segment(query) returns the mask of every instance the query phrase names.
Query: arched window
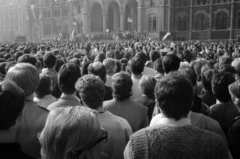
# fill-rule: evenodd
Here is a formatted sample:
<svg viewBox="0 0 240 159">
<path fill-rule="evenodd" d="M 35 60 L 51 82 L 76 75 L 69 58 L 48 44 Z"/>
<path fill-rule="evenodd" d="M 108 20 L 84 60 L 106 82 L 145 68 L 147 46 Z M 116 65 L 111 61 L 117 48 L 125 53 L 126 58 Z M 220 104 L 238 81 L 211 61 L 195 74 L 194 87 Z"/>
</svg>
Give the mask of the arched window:
<svg viewBox="0 0 240 159">
<path fill-rule="evenodd" d="M 157 24 L 156 16 L 154 16 L 153 19 L 153 32 L 156 32 Z"/>
<path fill-rule="evenodd" d="M 177 30 L 180 31 L 182 31 L 182 18 L 180 17 L 178 17 L 177 22 L 178 26 Z"/>
<path fill-rule="evenodd" d="M 187 16 L 184 16 L 183 21 L 183 31 L 187 31 Z"/>
<path fill-rule="evenodd" d="M 218 13 L 216 17 L 216 21 L 215 26 L 216 24 L 215 28 L 218 30 L 223 30 L 227 29 L 228 25 L 228 17 L 227 13 L 223 12 L 219 12 L 221 13 Z"/>
<path fill-rule="evenodd" d="M 156 0 L 150 0 L 150 7 L 153 7 L 154 5 L 154 1 Z"/>
<path fill-rule="evenodd" d="M 201 22 L 202 26 L 201 24 L 201 30 L 206 30 L 206 26 L 207 28 L 206 23 L 206 18 L 203 14 L 201 17 Z"/>
<path fill-rule="evenodd" d="M 195 4 L 200 5 L 201 5 L 201 0 L 195 0 L 198 2 Z"/>
<path fill-rule="evenodd" d="M 182 0 L 178 0 L 178 7 L 182 7 Z"/>
<path fill-rule="evenodd" d="M 202 0 L 202 4 L 205 5 L 207 4 L 207 0 Z"/>
<path fill-rule="evenodd" d="M 236 25 L 237 29 L 240 29 L 240 12 L 239 10 L 237 14 Z"/>
<path fill-rule="evenodd" d="M 184 0 L 183 3 L 184 6 L 187 6 L 188 4 L 188 0 Z"/>
<path fill-rule="evenodd" d="M 151 33 L 152 29 L 152 17 L 149 17 L 149 30 Z"/>
<path fill-rule="evenodd" d="M 196 16 L 195 27 L 196 30 L 206 30 L 208 26 L 208 23 L 206 15 L 202 14 L 200 14 Z"/>
</svg>

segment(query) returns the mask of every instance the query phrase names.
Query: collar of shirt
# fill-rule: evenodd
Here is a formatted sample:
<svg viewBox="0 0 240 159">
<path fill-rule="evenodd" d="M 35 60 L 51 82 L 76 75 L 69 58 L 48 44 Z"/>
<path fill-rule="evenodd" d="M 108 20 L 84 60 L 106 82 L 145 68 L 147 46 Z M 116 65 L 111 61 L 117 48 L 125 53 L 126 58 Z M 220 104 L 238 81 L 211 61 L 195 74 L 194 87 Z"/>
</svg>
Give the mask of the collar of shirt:
<svg viewBox="0 0 240 159">
<path fill-rule="evenodd" d="M 177 121 L 173 119 L 165 117 L 162 113 L 161 116 L 157 123 L 157 125 L 160 124 L 165 125 L 178 126 L 182 126 L 191 125 L 191 121 L 190 119 L 191 113 L 190 111 L 187 118 L 181 118 L 181 119 Z"/>
<path fill-rule="evenodd" d="M 71 94 L 70 95 L 62 93 L 61 97 L 59 98 L 65 99 L 72 100 L 76 101 L 80 103 L 80 99 L 75 95 Z"/>
</svg>

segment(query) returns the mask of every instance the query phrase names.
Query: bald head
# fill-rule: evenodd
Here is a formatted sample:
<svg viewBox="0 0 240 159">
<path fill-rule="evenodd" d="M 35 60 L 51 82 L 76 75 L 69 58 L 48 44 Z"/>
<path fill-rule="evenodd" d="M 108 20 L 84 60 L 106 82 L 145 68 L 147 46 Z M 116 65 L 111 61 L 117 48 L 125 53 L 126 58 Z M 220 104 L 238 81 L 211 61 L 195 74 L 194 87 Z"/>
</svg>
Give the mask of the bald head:
<svg viewBox="0 0 240 159">
<path fill-rule="evenodd" d="M 106 67 L 100 62 L 95 62 L 91 64 L 90 64 L 88 68 L 88 74 L 92 74 L 98 76 L 102 79 L 105 84 L 106 80 Z"/>
</svg>

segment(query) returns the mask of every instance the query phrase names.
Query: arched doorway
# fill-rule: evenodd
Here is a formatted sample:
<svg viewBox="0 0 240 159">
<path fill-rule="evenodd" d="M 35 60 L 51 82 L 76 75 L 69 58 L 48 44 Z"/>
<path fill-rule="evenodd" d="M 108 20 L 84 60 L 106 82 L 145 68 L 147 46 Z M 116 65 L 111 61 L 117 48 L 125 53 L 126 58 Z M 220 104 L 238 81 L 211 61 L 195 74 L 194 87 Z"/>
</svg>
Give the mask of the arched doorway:
<svg viewBox="0 0 240 159">
<path fill-rule="evenodd" d="M 108 9 L 108 13 L 107 28 L 108 29 L 111 31 L 117 31 L 120 27 L 120 11 L 118 3 L 115 1 L 111 1 L 113 2 L 110 2 Z"/>
<path fill-rule="evenodd" d="M 91 12 L 91 32 L 103 32 L 103 14 L 101 5 L 98 3 L 94 3 L 96 4 L 93 4 Z"/>
<path fill-rule="evenodd" d="M 135 31 L 137 30 L 138 18 L 137 19 L 138 15 L 138 4 L 136 0 L 130 0 L 125 7 L 125 11 L 124 26 L 124 30 L 131 31 Z M 131 21 L 128 20 L 131 19 Z"/>
</svg>

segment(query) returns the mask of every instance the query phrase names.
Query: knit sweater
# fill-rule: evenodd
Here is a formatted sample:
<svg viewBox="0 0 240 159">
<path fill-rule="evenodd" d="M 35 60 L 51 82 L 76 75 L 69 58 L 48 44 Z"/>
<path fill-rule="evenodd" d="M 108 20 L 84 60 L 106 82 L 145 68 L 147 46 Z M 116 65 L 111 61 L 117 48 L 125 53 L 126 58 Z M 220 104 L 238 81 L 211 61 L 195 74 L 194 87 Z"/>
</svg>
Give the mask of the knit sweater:
<svg viewBox="0 0 240 159">
<path fill-rule="evenodd" d="M 162 124 L 155 126 L 146 128 L 139 131 L 132 135 L 130 139 L 130 144 L 132 151 L 132 155 L 134 159 L 176 159 L 174 158 L 183 159 L 189 158 L 200 159 L 206 158 L 213 159 L 224 159 L 228 158 L 228 149 L 226 144 L 223 138 L 216 134 L 198 128 L 190 125 L 186 126 L 180 126 L 160 125 Z"/>
</svg>

